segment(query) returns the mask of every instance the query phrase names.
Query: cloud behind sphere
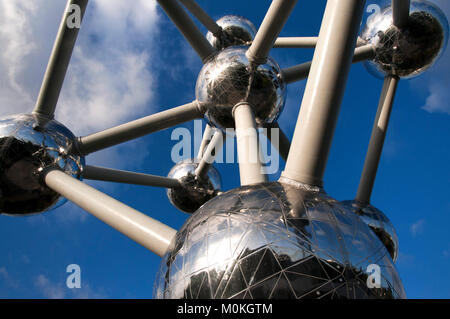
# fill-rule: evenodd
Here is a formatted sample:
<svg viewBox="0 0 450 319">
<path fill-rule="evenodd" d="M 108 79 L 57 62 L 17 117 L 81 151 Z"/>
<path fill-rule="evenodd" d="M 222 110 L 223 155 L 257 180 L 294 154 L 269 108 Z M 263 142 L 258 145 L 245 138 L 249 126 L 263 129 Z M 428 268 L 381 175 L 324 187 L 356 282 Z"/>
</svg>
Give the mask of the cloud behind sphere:
<svg viewBox="0 0 450 319">
<path fill-rule="evenodd" d="M 442 113 L 450 115 L 450 105 L 448 102 L 450 99 L 450 93 L 448 89 L 448 83 L 450 83 L 450 53 L 448 44 L 445 52 L 432 68 L 419 78 L 412 81 L 414 87 L 417 86 L 424 87 L 427 91 L 428 95 L 426 99 L 425 104 L 421 107 L 426 111 L 433 113 Z M 434 2 L 444 13 L 449 20 L 450 18 L 450 1 L 446 0 L 434 0 L 430 2 Z"/>
<path fill-rule="evenodd" d="M 153 53 L 152 40 L 158 29 L 158 15 L 156 9 L 156 1 L 137 0 L 130 2 L 115 0 L 94 0 L 89 3 L 61 94 L 55 117 L 73 130 L 76 135 L 86 134 L 121 123 L 129 119 L 155 111 L 147 108 L 154 96 L 154 82 L 151 75 L 156 71 L 151 68 L 150 62 Z M 65 1 L 51 0 L 22 1 L 17 0 L 0 0 L 0 44 L 3 49 L 0 55 L 0 115 L 31 111 L 38 94 L 40 85 L 65 5 Z"/>
</svg>

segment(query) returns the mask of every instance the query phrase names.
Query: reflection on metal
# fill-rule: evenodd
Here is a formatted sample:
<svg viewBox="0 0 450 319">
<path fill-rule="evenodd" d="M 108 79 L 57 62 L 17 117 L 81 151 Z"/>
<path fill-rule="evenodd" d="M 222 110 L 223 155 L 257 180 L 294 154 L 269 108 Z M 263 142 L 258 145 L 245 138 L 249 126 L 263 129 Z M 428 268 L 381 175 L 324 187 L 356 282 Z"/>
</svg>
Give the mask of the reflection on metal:
<svg viewBox="0 0 450 319">
<path fill-rule="evenodd" d="M 153 292 L 156 298 L 405 298 L 405 293 L 394 263 L 398 253 L 398 239 L 392 224 L 384 214 L 368 203 L 398 78 L 416 76 L 430 67 L 442 54 L 448 40 L 448 22 L 441 9 L 426 1 L 409 1 L 393 0 L 393 5 L 372 16 L 361 36 L 357 39 L 364 3 L 360 0 L 328 0 L 318 38 L 277 38 L 297 1 L 273 0 L 257 33 L 249 20 L 234 16 L 226 16 L 216 22 L 192 0 L 180 0 L 211 33 L 204 36 L 177 0 L 158 0 L 160 5 L 177 26 L 205 64 L 197 79 L 196 101 L 77 139 L 64 125 L 51 120 L 77 33 L 61 27 L 33 115 L 18 115 L 0 119 L 0 213 L 18 216 L 42 212 L 56 206 L 61 195 L 156 254 L 163 257 Z M 208 162 L 215 158 L 210 149 L 220 146 L 222 132 L 216 134 L 208 147 L 207 133 L 196 159 L 175 164 L 167 178 L 163 177 L 88 166 L 84 173 L 87 177 L 102 180 L 167 187 L 170 202 L 181 210 L 192 214 L 178 232 L 81 182 L 85 155 L 207 115 L 210 124 L 221 129 L 236 128 L 241 186 L 222 194 L 220 173 Z M 352 58 L 354 62 L 365 60 L 370 71 L 386 78 L 376 122 L 379 129 L 369 150 L 367 170 L 356 199 L 342 203 L 330 198 L 321 186 L 333 134 Z M 259 144 L 252 143 L 248 130 L 256 134 L 256 127 L 275 128 L 286 99 L 286 84 L 309 76 L 292 142 L 280 131 L 279 154 L 288 161 L 279 182 L 267 182 L 261 163 Z M 280 47 L 315 47 L 314 61 L 283 70 L 268 55 L 274 45 Z M 380 271 L 380 286 L 372 288 L 368 272 L 375 264 Z M 68 5 L 79 4 L 83 12 L 88 0 L 68 0 Z M 252 156 L 256 157 L 256 162 L 246 161 Z M 278 142 L 269 134 L 272 144 Z"/>
<path fill-rule="evenodd" d="M 17 215 L 25 215 L 43 212 L 61 203 L 59 194 L 40 183 L 39 173 L 50 167 L 57 167 L 75 178 L 80 178 L 85 158 L 73 153 L 69 153 L 69 149 L 73 152 L 76 148 L 76 138 L 65 126 L 58 122 L 35 114 L 19 114 L 0 119 L 0 214 Z"/>
<path fill-rule="evenodd" d="M 444 13 L 435 5 L 427 1 L 412 1 L 409 18 L 406 24 L 400 28 L 393 24 L 393 11 L 391 6 L 387 7 L 380 12 L 373 15 L 368 21 L 362 33 L 361 37 L 367 42 L 375 46 L 376 57 L 371 61 L 365 63 L 369 71 L 376 76 L 382 78 L 387 75 L 394 75 L 404 78 L 410 78 L 416 76 L 426 70 L 441 56 L 448 42 L 449 25 Z"/>
<path fill-rule="evenodd" d="M 375 207 L 369 204 L 365 204 L 355 200 L 351 201 L 343 201 L 342 203 L 347 206 L 357 215 L 358 215 L 363 222 L 370 227 L 384 245 L 388 251 L 394 263 L 397 259 L 398 255 L 398 246 L 399 246 L 397 234 L 391 222 L 384 213 Z"/>
<path fill-rule="evenodd" d="M 250 63 L 245 54 L 247 49 L 243 47 L 231 47 L 220 52 L 202 68 L 198 77 L 196 87 L 196 94 L 197 100 L 208 105 L 205 114 L 211 125 L 223 129 L 235 127 L 232 112 L 233 107 L 240 102 L 249 102 L 254 108 L 256 124 L 261 127 L 264 123 L 270 123 L 277 119 L 284 106 L 286 94 L 286 88 L 284 83 L 278 75 L 280 71 L 278 64 L 272 59 L 268 59 L 266 64 L 255 66 Z"/>
<path fill-rule="evenodd" d="M 195 212 L 199 207 L 218 194 L 221 189 L 221 179 L 217 170 L 212 166 L 207 170 L 207 174 L 200 176 L 195 173 L 199 163 L 194 160 L 186 160 L 175 165 L 168 174 L 168 178 L 178 180 L 181 186 L 167 189 L 167 195 L 171 203 L 180 210 L 184 212 L 191 213 Z"/>
<path fill-rule="evenodd" d="M 233 46 L 247 45 L 252 42 L 256 34 L 256 29 L 252 23 L 248 20 L 242 17 L 233 15 L 226 15 L 218 20 L 217 23 L 221 28 L 220 32 L 215 35 L 212 31 L 208 32 L 206 36 L 211 45 L 218 50 L 222 50 L 228 47 Z"/>
<path fill-rule="evenodd" d="M 321 188 L 312 189 L 293 183 L 268 183 L 239 188 L 225 193 L 213 199 L 200 208 L 177 233 L 173 248 L 164 256 L 155 282 L 154 297 L 159 298 L 405 298 L 405 293 L 395 266 L 387 250 L 371 229 L 352 211 L 326 194 Z M 371 264 L 378 264 L 381 270 L 381 287 L 377 289 L 368 289 L 366 268 Z"/>
</svg>

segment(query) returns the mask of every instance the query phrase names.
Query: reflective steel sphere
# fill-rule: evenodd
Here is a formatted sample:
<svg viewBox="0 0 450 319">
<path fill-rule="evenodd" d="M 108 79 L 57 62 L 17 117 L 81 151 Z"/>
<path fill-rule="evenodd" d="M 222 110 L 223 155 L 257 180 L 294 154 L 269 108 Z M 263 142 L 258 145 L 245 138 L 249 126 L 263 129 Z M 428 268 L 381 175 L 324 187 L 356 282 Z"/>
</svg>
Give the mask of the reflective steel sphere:
<svg viewBox="0 0 450 319">
<path fill-rule="evenodd" d="M 19 114 L 0 119 L 0 214 L 15 215 L 25 215 L 43 212 L 57 205 L 60 197 L 57 193 L 41 184 L 39 180 L 39 173 L 44 169 L 51 166 L 56 166 L 67 173 L 80 179 L 84 158 L 72 152 L 77 149 L 75 136 L 62 124 L 54 120 L 47 120 L 36 115 L 28 114 Z"/>
<path fill-rule="evenodd" d="M 232 111 L 233 107 L 240 102 L 247 102 L 253 107 L 256 123 L 260 126 L 266 123 L 270 123 L 277 119 L 284 106 L 286 94 L 286 87 L 284 82 L 279 76 L 280 68 L 273 59 L 269 58 L 266 64 L 255 66 L 250 64 L 245 54 L 247 48 L 241 47 L 232 47 L 219 52 L 216 56 L 203 66 L 196 83 L 196 96 L 198 101 L 207 103 L 206 117 L 212 125 L 222 129 L 235 127 Z"/>
<path fill-rule="evenodd" d="M 241 187 L 224 193 L 209 201 L 190 217 L 177 234 L 171 250 L 163 258 L 155 281 L 154 294 L 157 298 L 405 298 L 405 293 L 394 263 L 384 245 L 363 221 L 345 206 L 330 197 L 322 190 L 283 179 L 282 181 Z M 371 266 L 379 269 L 376 286 L 372 280 Z"/>
<path fill-rule="evenodd" d="M 364 223 L 370 227 L 384 245 L 390 254 L 394 262 L 395 262 L 398 256 L 398 250 L 399 244 L 397 235 L 395 230 L 391 222 L 384 213 L 375 207 L 369 204 L 363 204 L 360 202 L 353 200 L 348 201 L 343 201 L 342 203 L 350 208 L 353 212 L 359 216 Z"/>
<path fill-rule="evenodd" d="M 404 78 L 411 78 L 421 73 L 430 67 L 442 54 L 446 46 L 448 39 L 448 22 L 443 12 L 435 5 L 427 1 L 411 1 L 411 5 L 409 21 L 405 27 L 398 28 L 392 24 L 392 7 L 389 6 L 369 18 L 366 25 L 362 33 L 361 38 L 375 46 L 376 56 L 372 61 L 366 61 L 365 64 L 368 70 L 377 77 L 383 77 L 388 74 L 395 75 Z"/>
<path fill-rule="evenodd" d="M 217 195 L 221 188 L 221 179 L 218 171 L 211 165 L 206 177 L 201 178 L 194 173 L 199 163 L 192 159 L 178 163 L 174 166 L 169 173 L 167 177 L 177 179 L 181 182 L 181 187 L 175 188 L 169 188 L 167 191 L 167 195 L 171 203 L 180 210 L 187 213 L 193 213 L 201 206 L 212 198 Z"/>
<path fill-rule="evenodd" d="M 253 41 L 257 31 L 254 25 L 250 21 L 245 18 L 239 16 L 233 15 L 227 15 L 217 20 L 217 24 L 221 27 L 222 31 L 215 36 L 209 31 L 206 36 L 211 45 L 219 51 L 231 46 L 244 45 L 248 44 L 249 42 Z"/>
</svg>

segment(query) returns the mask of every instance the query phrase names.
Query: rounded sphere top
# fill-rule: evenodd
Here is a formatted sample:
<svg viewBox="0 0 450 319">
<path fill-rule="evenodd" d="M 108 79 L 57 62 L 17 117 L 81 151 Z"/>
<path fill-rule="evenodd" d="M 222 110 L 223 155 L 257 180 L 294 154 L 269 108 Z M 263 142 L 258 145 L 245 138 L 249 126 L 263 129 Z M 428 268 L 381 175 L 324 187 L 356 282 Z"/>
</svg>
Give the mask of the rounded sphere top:
<svg viewBox="0 0 450 319">
<path fill-rule="evenodd" d="M 207 175 L 203 177 L 200 177 L 195 174 L 195 171 L 198 166 L 198 162 L 194 159 L 189 159 L 176 164 L 170 171 L 167 177 L 179 180 L 180 182 L 180 187 L 174 188 L 169 188 L 166 192 L 171 203 L 180 210 L 187 213 L 192 213 L 198 209 L 202 205 L 212 198 L 217 195 L 221 188 L 221 179 L 219 173 L 214 166 L 210 166 Z"/>
<path fill-rule="evenodd" d="M 235 127 L 232 110 L 235 105 L 241 102 L 248 102 L 253 108 L 256 123 L 259 127 L 266 123 L 271 123 L 276 120 L 284 107 L 286 96 L 286 84 L 279 75 L 281 71 L 277 63 L 270 57 L 265 64 L 257 65 L 251 64 L 246 56 L 247 47 L 231 47 L 220 52 L 205 64 L 199 74 L 196 85 L 196 97 L 199 102 L 206 102 L 206 117 L 211 125 L 223 129 Z"/>
<path fill-rule="evenodd" d="M 62 124 L 54 120 L 49 120 L 36 114 L 19 114 L 6 117 L 0 119 L 0 214 L 17 215 L 25 215 L 43 212 L 61 203 L 59 194 L 40 183 L 39 176 L 42 170 L 49 167 L 56 167 L 76 178 L 81 178 L 81 173 L 84 162 L 84 158 L 78 154 L 75 136 Z"/>
<path fill-rule="evenodd" d="M 209 31 L 206 36 L 211 45 L 219 51 L 231 46 L 245 45 L 253 41 L 257 31 L 255 27 L 252 22 L 245 18 L 240 16 L 232 15 L 226 15 L 215 22 L 221 27 L 221 32 L 215 35 Z"/>
<path fill-rule="evenodd" d="M 400 28 L 393 25 L 393 16 L 392 7 L 388 6 L 379 12 L 374 14 L 369 18 L 363 31 L 362 30 L 361 38 L 375 47 L 376 55 L 374 59 L 370 61 L 366 61 L 365 65 L 369 72 L 377 77 L 382 78 L 388 75 L 394 75 L 404 78 L 411 78 L 420 74 L 432 66 L 435 62 L 442 54 L 446 47 L 448 40 L 449 27 L 447 19 L 445 15 L 439 7 L 427 1 L 411 1 L 410 8 L 410 15 L 407 24 Z"/>
</svg>

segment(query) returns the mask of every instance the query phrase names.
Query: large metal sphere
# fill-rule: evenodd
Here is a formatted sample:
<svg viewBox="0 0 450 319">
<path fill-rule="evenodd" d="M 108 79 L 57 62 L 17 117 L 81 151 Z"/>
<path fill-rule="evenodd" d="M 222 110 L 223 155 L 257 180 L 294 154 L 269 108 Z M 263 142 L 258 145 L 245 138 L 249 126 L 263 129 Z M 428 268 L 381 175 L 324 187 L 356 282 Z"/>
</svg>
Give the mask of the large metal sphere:
<svg viewBox="0 0 450 319">
<path fill-rule="evenodd" d="M 270 123 L 277 119 L 284 106 L 286 94 L 286 85 L 279 75 L 281 70 L 273 59 L 269 58 L 266 64 L 255 66 L 251 65 L 245 54 L 247 48 L 241 47 L 231 47 L 220 52 L 216 56 L 203 66 L 196 83 L 196 96 L 198 101 L 207 103 L 206 117 L 212 125 L 222 129 L 235 127 L 232 111 L 233 107 L 240 102 L 248 102 L 253 108 L 257 124 L 261 126 L 265 123 Z"/>
<path fill-rule="evenodd" d="M 28 114 L 19 114 L 0 119 L 0 214 L 15 215 L 25 215 L 43 212 L 57 205 L 60 197 L 57 193 L 41 184 L 39 180 L 39 173 L 44 169 L 51 166 L 56 166 L 76 178 L 80 178 L 82 167 L 84 163 L 84 158 L 72 153 L 77 150 L 75 136 L 62 124 L 54 120 L 47 120 L 36 115 Z"/>
<path fill-rule="evenodd" d="M 369 18 L 361 36 L 366 41 L 374 45 L 376 50 L 376 57 L 371 61 L 366 61 L 365 64 L 368 70 L 377 77 L 383 77 L 389 74 L 398 76 L 404 78 L 411 78 L 421 73 L 429 68 L 442 54 L 446 46 L 448 39 L 448 22 L 444 14 L 438 7 L 431 3 L 426 1 L 411 1 L 410 17 L 406 26 L 398 28 L 392 24 L 392 7 L 389 6 Z"/>
<path fill-rule="evenodd" d="M 211 44 L 214 47 L 219 51 L 231 46 L 245 45 L 252 41 L 256 34 L 256 28 L 250 21 L 245 18 L 239 16 L 233 15 L 227 15 L 217 20 L 217 24 L 222 28 L 221 32 L 215 36 L 215 35 L 210 32 L 207 33 L 207 39 Z"/>
<path fill-rule="evenodd" d="M 398 256 L 398 250 L 399 244 L 397 235 L 395 229 L 390 221 L 385 214 L 375 207 L 369 204 L 363 204 L 360 202 L 353 200 L 343 201 L 342 203 L 350 208 L 353 212 L 359 216 L 364 223 L 370 227 L 384 245 L 390 254 L 394 262 L 395 262 Z"/>
<path fill-rule="evenodd" d="M 180 210 L 187 213 L 193 213 L 201 206 L 212 198 L 217 195 L 221 188 L 221 179 L 218 171 L 211 165 L 206 176 L 201 178 L 194 173 L 199 163 L 192 159 L 191 159 L 176 164 L 169 172 L 168 177 L 176 179 L 180 181 L 181 187 L 167 189 L 167 195 L 171 203 Z"/>
<path fill-rule="evenodd" d="M 395 266 L 387 250 L 370 228 L 356 215 L 345 206 L 330 197 L 321 189 L 309 187 L 283 179 L 283 183 L 275 182 L 242 187 L 222 194 L 208 202 L 190 217 L 176 235 L 172 249 L 163 258 L 155 281 L 154 294 L 155 298 L 405 298 L 405 293 Z M 370 286 L 371 281 L 370 268 L 379 266 L 379 287 Z"/>
</svg>

